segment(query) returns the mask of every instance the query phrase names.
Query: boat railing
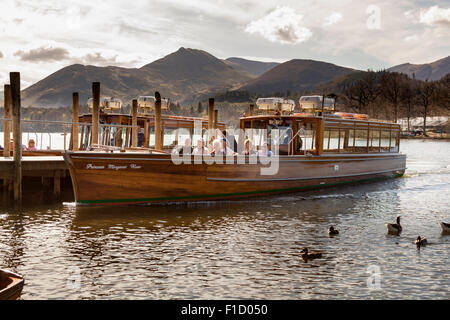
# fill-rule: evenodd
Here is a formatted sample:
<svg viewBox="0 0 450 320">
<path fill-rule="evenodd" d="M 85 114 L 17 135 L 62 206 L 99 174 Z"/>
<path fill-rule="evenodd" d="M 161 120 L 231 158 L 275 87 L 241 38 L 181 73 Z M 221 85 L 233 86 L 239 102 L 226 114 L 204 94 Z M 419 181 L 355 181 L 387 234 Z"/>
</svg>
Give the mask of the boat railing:
<svg viewBox="0 0 450 320">
<path fill-rule="evenodd" d="M 91 127 L 93 123 L 87 122 L 59 121 L 53 120 L 43 120 L 21 119 L 21 123 L 25 125 L 30 125 L 31 128 L 33 124 L 60 126 L 62 126 L 62 133 L 60 132 L 64 139 L 62 149 L 67 150 L 70 144 L 68 144 L 67 138 L 71 136 L 73 126 L 77 126 L 78 130 L 83 126 Z M 40 142 L 40 150 L 53 150 L 52 139 L 52 132 L 45 132 L 45 129 L 36 130 L 35 128 L 30 130 L 25 129 L 25 131 L 22 127 L 22 134 L 27 133 L 27 140 L 29 142 L 30 134 L 35 137 L 35 145 L 38 146 Z M 99 123 L 99 142 L 103 134 L 105 134 L 107 128 L 122 128 L 116 131 L 113 135 L 113 139 L 116 139 L 117 135 L 121 132 L 121 129 L 126 128 L 139 128 L 139 126 L 116 124 L 111 124 Z M 49 136 L 46 145 L 43 145 L 44 137 L 45 133 Z M 12 122 L 12 118 L 0 118 L 0 122 L 8 121 Z M 55 149 L 61 149 L 61 146 L 59 146 Z M 40 134 L 40 140 L 39 137 L 39 132 Z"/>
</svg>

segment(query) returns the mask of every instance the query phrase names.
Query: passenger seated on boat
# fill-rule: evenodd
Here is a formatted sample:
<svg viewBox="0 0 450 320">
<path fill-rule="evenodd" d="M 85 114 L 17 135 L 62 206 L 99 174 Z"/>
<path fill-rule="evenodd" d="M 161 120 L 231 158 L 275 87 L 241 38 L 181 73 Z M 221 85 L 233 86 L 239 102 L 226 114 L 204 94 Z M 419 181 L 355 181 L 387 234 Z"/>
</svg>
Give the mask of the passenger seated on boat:
<svg viewBox="0 0 450 320">
<path fill-rule="evenodd" d="M 212 151 L 213 153 L 214 147 L 215 136 L 212 136 L 209 140 L 208 147 L 208 151 L 211 155 Z"/>
<path fill-rule="evenodd" d="M 228 147 L 227 139 L 226 138 L 222 138 L 222 153 L 228 156 L 231 156 L 235 154 L 235 153 L 232 149 Z"/>
<path fill-rule="evenodd" d="M 144 146 L 145 136 L 144 132 L 140 131 L 138 134 L 138 144 L 137 142 L 138 147 L 142 147 Z"/>
<path fill-rule="evenodd" d="M 218 140 L 214 140 L 213 145 L 213 151 L 209 154 L 212 156 L 223 156 L 223 153 L 220 141 Z"/>
<path fill-rule="evenodd" d="M 192 154 L 191 138 L 187 138 L 184 145 L 179 152 L 180 155 L 185 154 Z"/>
<path fill-rule="evenodd" d="M 261 156 L 265 156 L 269 157 L 273 155 L 273 152 L 272 151 L 268 149 L 268 144 L 266 143 L 264 143 L 261 148 L 258 152 L 258 155 Z"/>
<path fill-rule="evenodd" d="M 193 154 L 196 155 L 200 155 L 207 154 L 209 153 L 207 148 L 205 148 L 205 144 L 203 139 L 201 138 L 197 140 L 197 147 L 193 150 Z"/>
<path fill-rule="evenodd" d="M 244 143 L 244 151 L 241 153 L 244 155 L 255 155 L 256 153 L 253 149 L 252 143 L 251 140 L 247 139 L 246 139 Z"/>
<path fill-rule="evenodd" d="M 28 151 L 35 151 L 38 149 L 35 146 L 35 141 L 32 139 L 30 139 L 28 143 L 28 147 L 25 149 Z"/>
</svg>

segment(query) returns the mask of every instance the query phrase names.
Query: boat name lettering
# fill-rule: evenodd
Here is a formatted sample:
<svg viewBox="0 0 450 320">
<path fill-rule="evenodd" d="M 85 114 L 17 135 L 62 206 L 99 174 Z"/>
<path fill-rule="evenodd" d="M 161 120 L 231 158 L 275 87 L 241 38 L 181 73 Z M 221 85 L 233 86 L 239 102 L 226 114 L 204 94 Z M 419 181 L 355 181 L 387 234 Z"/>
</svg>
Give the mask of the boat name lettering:
<svg viewBox="0 0 450 320">
<path fill-rule="evenodd" d="M 143 166 L 139 166 L 135 164 L 131 164 L 130 167 L 132 169 L 141 169 L 142 167 Z"/>
<path fill-rule="evenodd" d="M 86 169 L 103 169 L 106 167 L 102 166 L 98 166 L 91 164 L 87 164 L 86 167 Z"/>
<path fill-rule="evenodd" d="M 108 169 L 117 170 L 127 169 L 127 168 L 126 164 L 125 166 L 118 166 L 110 164 L 108 165 Z"/>
</svg>

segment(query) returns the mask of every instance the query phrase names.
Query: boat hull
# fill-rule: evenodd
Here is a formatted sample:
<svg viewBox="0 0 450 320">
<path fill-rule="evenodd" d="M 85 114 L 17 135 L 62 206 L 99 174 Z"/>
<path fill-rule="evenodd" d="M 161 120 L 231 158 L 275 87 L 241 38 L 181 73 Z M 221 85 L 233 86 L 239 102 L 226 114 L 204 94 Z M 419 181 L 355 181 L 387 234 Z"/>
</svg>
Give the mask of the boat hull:
<svg viewBox="0 0 450 320">
<path fill-rule="evenodd" d="M 24 281 L 23 277 L 14 273 L 4 270 L 0 270 L 0 300 L 15 300 L 19 298 L 21 294 L 24 285 Z"/>
<path fill-rule="evenodd" d="M 206 164 L 216 159 L 207 156 L 200 164 L 175 164 L 169 155 L 137 153 L 105 153 L 83 152 L 65 152 L 64 157 L 71 174 L 76 204 L 105 205 L 132 204 L 162 202 L 180 202 L 230 199 L 298 191 L 340 185 L 340 184 L 364 182 L 400 176 L 405 172 L 406 156 L 399 154 L 387 154 L 379 155 L 369 154 L 313 156 L 282 156 L 270 160 L 278 160 L 278 169 L 274 175 L 261 175 L 261 168 L 270 168 L 271 164 L 252 163 L 248 156 L 243 164 L 235 157 L 227 163 L 219 164 Z"/>
</svg>

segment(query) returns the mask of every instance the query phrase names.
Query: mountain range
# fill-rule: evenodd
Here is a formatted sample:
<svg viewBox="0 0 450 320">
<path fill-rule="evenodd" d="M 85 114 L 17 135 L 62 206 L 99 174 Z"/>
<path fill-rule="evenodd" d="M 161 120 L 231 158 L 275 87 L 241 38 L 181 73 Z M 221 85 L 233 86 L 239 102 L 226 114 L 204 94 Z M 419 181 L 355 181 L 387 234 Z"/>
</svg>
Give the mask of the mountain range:
<svg viewBox="0 0 450 320">
<path fill-rule="evenodd" d="M 450 56 L 447 57 L 428 64 L 415 64 L 407 63 L 395 66 L 388 69 L 388 71 L 402 73 L 406 74 L 412 78 L 413 77 L 420 80 L 438 80 L 440 79 L 450 72 Z"/>
<path fill-rule="evenodd" d="M 95 81 L 101 82 L 101 95 L 119 98 L 126 104 L 141 95 L 153 95 L 155 91 L 159 91 L 163 97 L 169 97 L 171 101 L 183 104 L 192 104 L 203 98 L 227 91 L 246 91 L 262 94 L 291 91 L 295 92 L 312 91 L 333 80 L 360 71 L 353 69 L 315 60 L 294 59 L 283 63 L 254 61 L 235 57 L 222 60 L 202 50 L 183 48 L 140 68 L 105 67 L 87 66 L 79 64 L 71 65 L 61 69 L 22 91 L 22 106 L 46 107 L 71 106 L 72 92 L 79 92 L 81 104 L 85 104 L 91 94 L 91 84 Z M 404 64 L 393 67 L 387 70 L 406 73 L 419 79 L 435 80 L 450 72 L 450 56 L 429 64 L 420 65 Z"/>
</svg>

